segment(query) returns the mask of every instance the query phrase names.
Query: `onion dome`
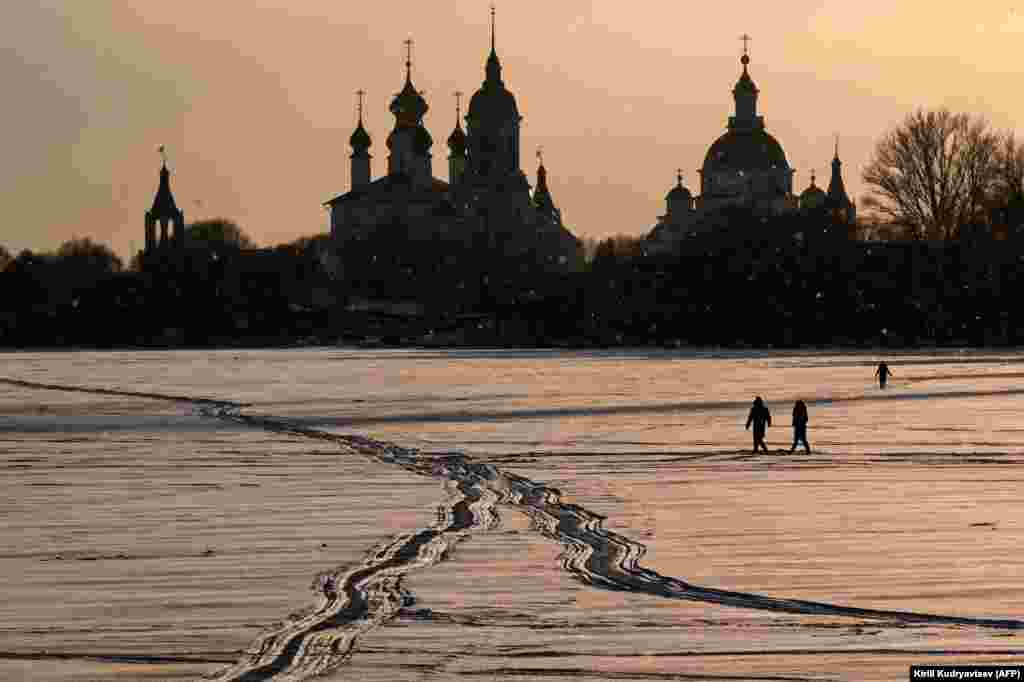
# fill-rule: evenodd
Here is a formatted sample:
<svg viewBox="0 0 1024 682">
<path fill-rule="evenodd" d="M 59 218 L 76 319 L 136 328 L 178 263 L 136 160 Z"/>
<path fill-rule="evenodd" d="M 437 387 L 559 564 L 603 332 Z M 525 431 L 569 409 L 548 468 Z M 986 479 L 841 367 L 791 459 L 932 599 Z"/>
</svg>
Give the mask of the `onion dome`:
<svg viewBox="0 0 1024 682">
<path fill-rule="evenodd" d="M 423 155 L 427 155 L 433 144 L 433 138 L 424 126 L 420 125 L 416 127 L 413 138 L 414 151 L 418 154 Z"/>
<path fill-rule="evenodd" d="M 362 120 L 360 119 L 356 129 L 352 134 L 349 141 L 351 147 L 355 150 L 366 150 L 373 144 L 370 136 L 363 126 Z"/>
<path fill-rule="evenodd" d="M 466 136 L 460 125 L 457 124 L 447 141 L 448 146 L 454 155 L 461 155 L 465 154 L 467 143 Z"/>
<path fill-rule="evenodd" d="M 461 126 L 461 100 L 462 92 L 456 92 L 457 107 L 456 116 L 456 125 L 447 142 L 453 156 L 465 156 L 467 145 L 467 138 Z"/>
<path fill-rule="evenodd" d="M 826 194 L 821 188 L 816 185 L 816 181 L 815 174 L 812 172 L 810 185 L 800 195 L 799 200 L 800 208 L 806 210 L 818 208 L 825 202 Z"/>
<path fill-rule="evenodd" d="M 682 184 L 682 174 L 680 171 L 677 175 L 677 185 L 667 194 L 665 198 L 667 202 L 683 201 L 688 202 L 692 199 L 692 193 Z"/>
<path fill-rule="evenodd" d="M 426 101 L 413 85 L 411 81 L 411 58 L 407 57 L 406 63 L 406 78 L 404 86 L 401 92 L 396 94 L 390 105 L 389 109 L 396 118 L 396 127 L 412 127 L 420 125 L 423 117 L 429 108 Z"/>
</svg>

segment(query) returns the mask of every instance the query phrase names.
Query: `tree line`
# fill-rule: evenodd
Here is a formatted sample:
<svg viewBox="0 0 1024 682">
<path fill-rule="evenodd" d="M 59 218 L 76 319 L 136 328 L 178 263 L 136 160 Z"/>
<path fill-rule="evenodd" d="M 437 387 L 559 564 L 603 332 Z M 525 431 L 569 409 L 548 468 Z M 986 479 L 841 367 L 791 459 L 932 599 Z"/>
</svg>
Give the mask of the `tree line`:
<svg viewBox="0 0 1024 682">
<path fill-rule="evenodd" d="M 262 250 L 235 222 L 224 219 L 197 222 L 187 227 L 187 264 L 149 265 L 134 257 L 126 266 L 108 247 L 85 238 L 68 240 L 52 253 L 0 253 L 0 270 L 13 295 L 0 300 L 0 344 L 219 344 L 245 339 L 278 343 L 299 337 L 330 339 L 381 337 L 409 343 L 444 331 L 459 343 L 594 345 L 627 344 L 805 345 L 810 344 L 1004 344 L 1024 342 L 1024 318 L 1014 309 L 1024 289 L 1016 274 L 1024 254 L 1024 150 L 1012 134 L 993 130 L 984 119 L 940 110 L 914 112 L 879 139 L 863 174 L 868 190 L 869 220 L 858 227 L 865 236 L 873 221 L 895 239 L 887 243 L 860 240 L 826 213 L 762 216 L 738 206 L 721 213 L 712 232 L 679 243 L 674 251 L 651 253 L 644 238 L 622 235 L 601 240 L 584 239 L 581 262 L 563 267 L 530 250 L 511 253 L 496 234 L 450 232 L 434 236 L 396 222 L 339 247 L 325 234 Z"/>
</svg>

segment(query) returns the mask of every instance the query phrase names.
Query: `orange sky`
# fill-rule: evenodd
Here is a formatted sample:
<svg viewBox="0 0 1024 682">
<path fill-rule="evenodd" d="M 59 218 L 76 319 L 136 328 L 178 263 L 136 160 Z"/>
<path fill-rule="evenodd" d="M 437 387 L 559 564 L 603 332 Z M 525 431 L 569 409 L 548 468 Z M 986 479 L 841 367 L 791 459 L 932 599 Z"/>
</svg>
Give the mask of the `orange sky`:
<svg viewBox="0 0 1024 682">
<path fill-rule="evenodd" d="M 188 220 L 217 216 L 231 217 L 264 246 L 327 230 L 323 201 L 348 189 L 348 138 L 354 125 L 354 90 L 367 89 L 366 125 L 374 140 L 374 176 L 386 170 L 386 136 L 394 122 L 386 107 L 403 82 L 402 40 L 415 39 L 413 77 L 432 107 L 425 121 L 434 138 L 434 175 L 447 178 L 447 138 L 454 122 L 454 91 L 479 88 L 488 44 L 488 0 L 278 0 L 155 0 L 151 2 L 26 0 L 0 5 L 0 81 L 4 85 L 0 198 L 6 214 L 0 240 L 9 250 L 50 249 L 74 235 L 108 242 L 124 257 L 143 244 L 143 215 L 156 189 L 159 144 L 170 152 L 174 193 Z M 1018 75 L 1024 18 L 1010 2 L 942 3 L 931 0 L 891 0 L 686 3 L 657 0 L 518 1 L 498 3 L 498 47 L 507 86 L 516 94 L 521 112 L 524 170 L 534 178 L 536 148 L 543 145 L 551 190 L 568 226 L 579 236 L 638 234 L 651 228 L 680 165 L 692 190 L 708 145 L 722 132 L 731 109 L 743 31 L 753 35 L 751 73 L 761 92 L 759 111 L 784 148 L 802 191 L 814 167 L 825 184 L 834 132 L 840 133 L 847 188 L 855 199 L 864 193 L 858 174 L 878 136 L 914 108 L 939 106 L 986 115 L 997 128 L 1016 129 L 1024 96 Z"/>
</svg>

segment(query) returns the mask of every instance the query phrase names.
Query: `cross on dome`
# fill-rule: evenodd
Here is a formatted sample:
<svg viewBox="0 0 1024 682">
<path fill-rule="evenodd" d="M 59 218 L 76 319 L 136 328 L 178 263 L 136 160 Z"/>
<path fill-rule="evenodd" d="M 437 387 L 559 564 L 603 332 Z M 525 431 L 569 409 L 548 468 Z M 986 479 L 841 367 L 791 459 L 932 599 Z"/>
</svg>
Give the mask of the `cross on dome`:
<svg viewBox="0 0 1024 682">
<path fill-rule="evenodd" d="M 411 66 L 412 52 L 413 40 L 410 38 L 406 40 L 402 43 L 406 46 L 406 60 L 407 76 L 407 80 L 411 80 Z"/>
</svg>

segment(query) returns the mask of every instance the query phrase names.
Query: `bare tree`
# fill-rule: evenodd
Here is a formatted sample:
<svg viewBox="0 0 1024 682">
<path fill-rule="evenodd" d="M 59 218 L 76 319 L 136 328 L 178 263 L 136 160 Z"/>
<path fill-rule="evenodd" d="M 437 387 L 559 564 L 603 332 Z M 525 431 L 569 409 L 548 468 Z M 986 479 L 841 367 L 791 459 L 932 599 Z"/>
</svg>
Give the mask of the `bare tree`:
<svg viewBox="0 0 1024 682">
<path fill-rule="evenodd" d="M 1002 204 L 1008 203 L 1012 198 L 1024 195 L 1024 145 L 1017 142 L 1013 131 L 1001 136 L 1000 142 L 995 190 L 995 198 Z"/>
<path fill-rule="evenodd" d="M 942 110 L 918 111 L 909 115 L 903 123 L 888 133 L 877 143 L 873 156 L 863 171 L 863 179 L 872 192 L 865 200 L 866 207 L 893 223 L 909 226 L 917 238 L 936 239 L 955 239 L 963 226 L 985 219 L 985 208 L 993 191 L 1000 163 L 1000 136 L 991 130 L 984 119 Z"/>
</svg>

